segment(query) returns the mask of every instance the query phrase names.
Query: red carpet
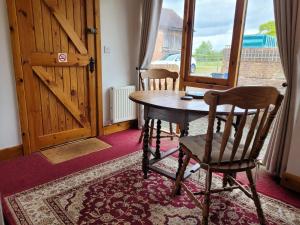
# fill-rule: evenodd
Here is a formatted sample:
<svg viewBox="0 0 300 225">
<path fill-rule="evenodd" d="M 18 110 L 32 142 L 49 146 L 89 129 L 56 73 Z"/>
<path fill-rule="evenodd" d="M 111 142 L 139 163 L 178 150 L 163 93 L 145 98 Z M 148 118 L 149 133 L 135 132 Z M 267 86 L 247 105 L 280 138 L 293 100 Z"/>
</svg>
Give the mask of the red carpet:
<svg viewBox="0 0 300 225">
<path fill-rule="evenodd" d="M 142 152 L 138 151 L 75 173 L 19 193 L 5 197 L 4 203 L 7 217 L 11 224 L 50 224 L 76 224 L 135 225 L 139 224 L 192 225 L 201 224 L 201 211 L 188 197 L 186 193 L 174 198 L 169 197 L 173 185 L 172 181 L 156 173 L 150 173 L 148 179 L 144 179 L 140 169 Z M 254 204 L 239 190 L 211 196 L 210 224 L 218 225 L 222 224 L 231 225 L 244 225 L 248 224 L 257 225 L 258 221 Z M 268 225 L 287 225 L 300 223 L 300 211 L 296 208 L 261 194 L 260 198 Z M 192 189 L 202 189 L 205 179 L 202 175 L 199 182 L 198 174 L 193 174 L 185 183 Z M 158 163 L 160 167 L 171 172 L 175 172 L 177 167 L 177 158 L 171 157 Z M 223 179 L 219 176 L 214 176 L 212 185 L 221 186 Z"/>
<path fill-rule="evenodd" d="M 140 133 L 136 130 L 131 130 L 122 132 L 100 138 L 112 146 L 112 148 L 98 152 L 82 157 L 59 164 L 53 165 L 50 163 L 38 153 L 32 154 L 31 156 L 21 157 L 15 160 L 0 163 L 0 191 L 3 197 L 5 196 L 31 188 L 35 186 L 67 175 L 115 158 L 126 155 L 130 153 L 141 149 L 141 145 L 137 144 L 138 137 Z M 294 206 L 300 209 L 300 198 L 298 194 L 285 189 L 278 185 L 274 179 L 263 171 L 259 177 L 257 184 L 258 191 L 273 198 L 278 199 Z M 177 143 L 163 140 L 163 147 L 167 148 Z M 241 174 L 240 178 L 243 182 L 245 177 Z"/>
</svg>

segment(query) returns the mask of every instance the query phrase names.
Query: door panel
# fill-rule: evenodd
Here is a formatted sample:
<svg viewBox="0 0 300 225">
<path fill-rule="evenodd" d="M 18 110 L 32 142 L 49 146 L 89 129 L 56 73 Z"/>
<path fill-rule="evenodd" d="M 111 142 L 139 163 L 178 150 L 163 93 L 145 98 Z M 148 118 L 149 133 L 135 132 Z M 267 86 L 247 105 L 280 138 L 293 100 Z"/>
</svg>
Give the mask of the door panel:
<svg viewBox="0 0 300 225">
<path fill-rule="evenodd" d="M 91 28 L 95 27 L 94 9 L 94 0 L 9 0 L 8 3 L 11 2 L 16 5 L 14 9 L 17 17 L 17 25 L 19 33 L 20 55 L 22 59 L 22 68 L 24 76 L 25 98 L 28 117 L 28 125 L 29 129 L 31 150 L 34 151 L 52 145 L 58 144 L 72 140 L 96 135 L 96 76 L 95 71 L 90 71 L 89 66 L 90 59 L 95 57 L 95 35 L 87 32 L 87 28 Z M 65 57 L 68 59 L 64 62 Z"/>
</svg>

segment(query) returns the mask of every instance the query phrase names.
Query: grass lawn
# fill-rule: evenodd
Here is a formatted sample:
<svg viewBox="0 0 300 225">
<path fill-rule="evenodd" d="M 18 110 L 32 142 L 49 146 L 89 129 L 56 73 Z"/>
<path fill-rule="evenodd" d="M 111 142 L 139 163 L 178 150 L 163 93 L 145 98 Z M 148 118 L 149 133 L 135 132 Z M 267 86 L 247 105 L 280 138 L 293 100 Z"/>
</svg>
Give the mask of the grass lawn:
<svg viewBox="0 0 300 225">
<path fill-rule="evenodd" d="M 207 76 L 211 74 L 212 73 L 221 72 L 222 65 L 223 61 L 212 61 L 208 62 L 197 62 L 196 67 L 196 72 L 194 72 L 198 75 Z"/>
</svg>

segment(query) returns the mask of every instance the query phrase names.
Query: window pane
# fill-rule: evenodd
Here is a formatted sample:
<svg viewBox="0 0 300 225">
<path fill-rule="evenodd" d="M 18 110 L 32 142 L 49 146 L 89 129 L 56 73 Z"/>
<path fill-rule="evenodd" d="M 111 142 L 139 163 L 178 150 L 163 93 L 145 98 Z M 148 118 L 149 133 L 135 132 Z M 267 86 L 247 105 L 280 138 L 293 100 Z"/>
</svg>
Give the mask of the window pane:
<svg viewBox="0 0 300 225">
<path fill-rule="evenodd" d="M 232 42 L 233 27 L 235 12 L 236 0 L 196 0 L 194 23 L 194 30 L 192 44 L 191 74 L 191 75 L 225 79 L 228 79 L 228 70 L 230 50 L 231 40 Z"/>
<path fill-rule="evenodd" d="M 248 0 L 247 14 L 246 17 L 240 65 L 239 69 L 238 86 L 254 85 L 263 86 L 275 86 L 283 93 L 285 89 L 281 85 L 285 80 L 280 60 L 277 44 L 276 33 L 274 19 L 274 15 L 273 0 Z M 260 153 L 260 159 L 264 156 L 268 145 L 273 128 L 271 128 Z"/>
<path fill-rule="evenodd" d="M 167 69 L 173 71 L 180 72 L 180 62 L 182 38 L 183 19 L 184 7 L 184 0 L 164 0 L 163 3 L 159 25 L 155 48 L 151 64 L 151 68 L 160 68 Z"/>
<path fill-rule="evenodd" d="M 239 73 L 238 84 L 239 86 L 248 85 L 263 85 L 274 86 L 284 92 L 282 84 L 285 80 L 281 64 L 277 45 L 276 32 L 274 18 L 273 0 L 248 0 L 248 6 L 245 27 Z"/>
</svg>

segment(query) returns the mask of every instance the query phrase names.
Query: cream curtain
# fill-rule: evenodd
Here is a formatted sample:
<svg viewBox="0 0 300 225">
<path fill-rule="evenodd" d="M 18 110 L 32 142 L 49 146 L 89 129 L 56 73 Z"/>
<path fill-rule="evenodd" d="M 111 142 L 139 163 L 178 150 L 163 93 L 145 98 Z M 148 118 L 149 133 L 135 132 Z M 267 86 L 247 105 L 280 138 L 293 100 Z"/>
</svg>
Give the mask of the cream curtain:
<svg viewBox="0 0 300 225">
<path fill-rule="evenodd" d="M 281 176 L 284 171 L 286 170 L 288 157 L 291 145 L 292 132 L 296 121 L 296 112 L 300 105 L 299 100 L 300 96 L 299 92 L 300 84 L 299 82 L 300 78 L 300 0 L 274 0 L 274 5 L 275 19 L 277 34 L 278 44 L 283 70 L 288 84 L 285 95 L 285 98 L 279 114 L 275 123 L 274 131 L 272 134 L 269 146 L 265 157 L 264 162 L 268 171 L 275 175 Z"/>
<path fill-rule="evenodd" d="M 156 39 L 158 28 L 159 23 L 163 0 L 144 0 L 143 3 L 142 19 L 141 38 L 140 46 L 139 63 L 139 69 L 147 69 L 151 62 L 152 56 L 154 51 Z"/>
<path fill-rule="evenodd" d="M 148 69 L 149 65 L 150 65 L 153 54 L 155 47 L 156 40 L 161 12 L 163 0 L 143 0 L 142 21 L 141 34 L 140 49 L 139 58 L 138 75 L 140 75 L 140 71 L 143 70 Z M 139 107 L 138 119 L 139 123 L 139 128 L 141 128 L 143 123 L 143 107 Z M 140 78 L 139 81 L 140 84 Z"/>
</svg>

